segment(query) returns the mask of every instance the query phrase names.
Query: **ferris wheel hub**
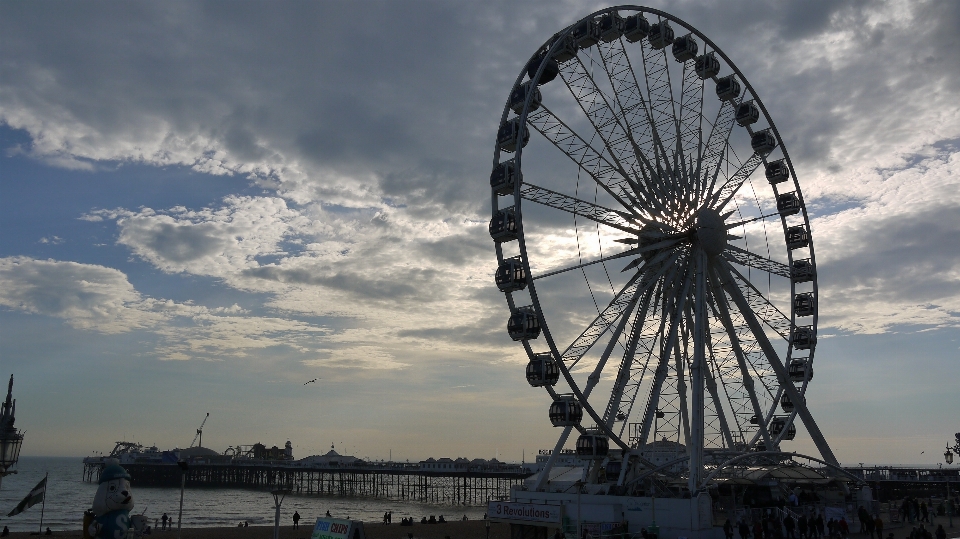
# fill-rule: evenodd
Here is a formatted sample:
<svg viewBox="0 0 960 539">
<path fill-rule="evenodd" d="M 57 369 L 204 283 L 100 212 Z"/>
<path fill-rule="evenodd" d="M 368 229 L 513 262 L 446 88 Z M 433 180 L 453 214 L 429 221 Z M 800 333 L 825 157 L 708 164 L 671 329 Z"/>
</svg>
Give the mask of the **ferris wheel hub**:
<svg viewBox="0 0 960 539">
<path fill-rule="evenodd" d="M 717 256 L 723 252 L 727 243 L 727 234 L 723 219 L 717 211 L 711 208 L 703 208 L 698 212 L 696 220 L 696 239 L 705 253 L 711 257 Z"/>
</svg>

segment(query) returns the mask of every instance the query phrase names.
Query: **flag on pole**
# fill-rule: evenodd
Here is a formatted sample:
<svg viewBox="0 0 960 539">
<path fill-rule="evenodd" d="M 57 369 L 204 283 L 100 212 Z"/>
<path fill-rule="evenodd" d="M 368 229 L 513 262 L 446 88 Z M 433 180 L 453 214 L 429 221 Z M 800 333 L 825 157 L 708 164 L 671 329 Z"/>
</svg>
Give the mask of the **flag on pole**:
<svg viewBox="0 0 960 539">
<path fill-rule="evenodd" d="M 9 517 L 14 516 L 39 503 L 44 502 L 47 477 L 44 477 L 30 492 L 7 516 Z"/>
</svg>

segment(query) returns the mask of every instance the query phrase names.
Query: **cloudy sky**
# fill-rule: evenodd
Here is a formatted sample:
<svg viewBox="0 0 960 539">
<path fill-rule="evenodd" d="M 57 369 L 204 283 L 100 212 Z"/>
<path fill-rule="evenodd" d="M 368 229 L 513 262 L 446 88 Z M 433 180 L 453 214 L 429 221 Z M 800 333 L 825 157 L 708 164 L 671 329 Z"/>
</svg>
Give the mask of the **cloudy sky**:
<svg viewBox="0 0 960 539">
<path fill-rule="evenodd" d="M 523 350 L 506 336 L 507 307 L 492 281 L 497 259 L 486 229 L 490 202 L 488 181 L 494 138 L 507 94 L 529 55 L 554 32 L 604 5 L 591 2 L 25 2 L 0 1 L 0 375 L 15 374 L 19 426 L 27 431 L 23 455 L 84 455 L 124 439 L 167 447 L 188 445 L 207 411 L 204 445 L 222 450 L 229 445 L 292 441 L 297 457 L 336 449 L 368 458 L 491 457 L 513 460 L 554 444 L 557 433 L 547 422 L 548 396 L 526 386 Z M 806 397 L 840 462 L 934 463 L 960 426 L 960 60 L 960 4 L 951 1 L 829 2 L 654 2 L 703 31 L 737 63 L 769 108 L 791 153 L 805 196 L 817 247 L 821 293 L 817 375 Z M 816 452 L 803 434 L 789 449 Z"/>
</svg>

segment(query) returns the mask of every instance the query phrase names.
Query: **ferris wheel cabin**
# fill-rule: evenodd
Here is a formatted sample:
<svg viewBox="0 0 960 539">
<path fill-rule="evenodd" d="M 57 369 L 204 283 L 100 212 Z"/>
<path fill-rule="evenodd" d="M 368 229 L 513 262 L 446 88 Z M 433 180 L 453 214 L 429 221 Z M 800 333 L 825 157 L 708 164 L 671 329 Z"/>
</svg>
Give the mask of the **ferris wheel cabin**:
<svg viewBox="0 0 960 539">
<path fill-rule="evenodd" d="M 815 267 L 810 259 L 797 259 L 792 262 L 791 267 L 791 278 L 792 282 L 797 284 L 812 281 L 816 275 Z"/>
<path fill-rule="evenodd" d="M 672 54 L 677 61 L 682 63 L 696 58 L 698 50 L 698 45 L 692 34 L 688 34 L 676 39 L 672 44 Z"/>
<path fill-rule="evenodd" d="M 488 229 L 492 239 L 499 243 L 518 239 L 518 230 L 516 216 L 513 206 L 497 211 L 489 223 Z"/>
<path fill-rule="evenodd" d="M 794 328 L 792 335 L 791 341 L 795 349 L 800 350 L 808 350 L 815 346 L 816 342 L 816 335 L 812 326 L 800 326 Z"/>
<path fill-rule="evenodd" d="M 777 196 L 777 211 L 782 215 L 795 215 L 801 211 L 801 204 L 796 192 L 791 192 L 789 193 L 784 193 Z"/>
<path fill-rule="evenodd" d="M 528 363 L 526 367 L 526 378 L 529 384 L 533 387 L 553 386 L 558 382 L 560 374 L 558 366 L 554 361 L 550 353 L 541 353 L 536 355 Z"/>
<path fill-rule="evenodd" d="M 815 299 L 812 292 L 806 293 L 798 293 L 794 298 L 793 307 L 794 305 L 794 311 L 796 315 L 802 317 L 814 314 L 815 308 Z"/>
<path fill-rule="evenodd" d="M 560 395 L 551 405 L 549 409 L 549 419 L 554 427 L 577 426 L 582 419 L 583 413 L 582 405 L 577 401 L 573 395 Z"/>
<path fill-rule="evenodd" d="M 807 359 L 802 358 L 792 359 L 788 369 L 788 374 L 791 381 L 796 382 L 802 382 L 805 380 L 812 380 L 814 372 L 812 366 Z"/>
<path fill-rule="evenodd" d="M 759 120 L 760 111 L 752 100 L 739 104 L 736 110 L 735 119 L 739 126 L 744 126 L 751 125 Z"/>
<path fill-rule="evenodd" d="M 790 176 L 789 169 L 784 159 L 779 160 L 768 163 L 765 168 L 765 177 L 771 185 L 779 184 L 788 180 Z"/>
<path fill-rule="evenodd" d="M 787 427 L 787 419 L 782 417 L 776 417 L 771 422 L 769 426 L 769 433 L 773 436 L 779 436 L 786 428 L 786 433 L 783 435 L 783 439 L 792 440 L 796 437 L 796 426 L 791 422 Z"/>
<path fill-rule="evenodd" d="M 801 225 L 788 227 L 786 231 L 786 244 L 788 249 L 793 250 L 808 247 L 810 239 L 809 234 L 804 225 Z"/>
<path fill-rule="evenodd" d="M 530 134 L 526 126 L 520 124 L 519 118 L 514 118 L 505 122 L 498 131 L 497 142 L 501 150 L 507 152 L 512 153 L 516 151 L 518 147 L 524 147 L 529 142 Z"/>
<path fill-rule="evenodd" d="M 531 340 L 539 337 L 541 329 L 534 307 L 531 305 L 516 309 L 511 315 L 507 325 L 508 333 L 514 341 Z"/>
<path fill-rule="evenodd" d="M 564 63 L 576 57 L 578 52 L 577 45 L 572 35 L 566 35 L 553 53 L 553 58 L 559 63 Z M 560 39 L 560 34 L 556 34 L 555 39 Z"/>
<path fill-rule="evenodd" d="M 776 138 L 770 129 L 764 129 L 753 134 L 751 138 L 751 146 L 754 151 L 760 154 L 765 155 L 770 153 L 776 148 L 777 144 Z"/>
<path fill-rule="evenodd" d="M 664 20 L 651 26 L 648 35 L 649 42 L 654 49 L 660 50 L 673 43 L 675 36 L 674 31 L 667 20 Z"/>
<path fill-rule="evenodd" d="M 518 181 L 522 181 L 522 175 L 515 163 L 515 158 L 507 161 L 500 163 L 493 168 L 490 177 L 490 185 L 494 192 L 499 195 L 508 195 L 513 194 L 515 185 Z"/>
<path fill-rule="evenodd" d="M 526 69 L 528 77 L 532 80 L 539 69 L 541 64 L 546 60 L 547 64 L 544 68 L 540 78 L 537 82 L 540 85 L 548 83 L 555 79 L 559 72 L 559 67 L 557 62 L 554 58 L 546 59 L 546 53 L 547 52 L 543 52 L 531 60 L 528 64 Z"/>
<path fill-rule="evenodd" d="M 579 457 L 586 459 L 597 460 L 603 459 L 609 454 L 609 441 L 607 437 L 595 431 L 588 431 L 579 436 L 576 443 L 576 452 Z"/>
<path fill-rule="evenodd" d="M 540 90 L 533 85 L 530 80 L 517 86 L 510 95 L 510 107 L 517 115 L 522 112 L 528 94 L 532 94 L 530 104 L 528 111 L 534 111 L 540 108 L 542 97 Z"/>
<path fill-rule="evenodd" d="M 741 85 L 736 79 L 735 75 L 728 75 L 728 76 L 717 79 L 716 92 L 717 97 L 723 101 L 731 101 L 739 97 L 741 90 Z"/>
<path fill-rule="evenodd" d="M 580 22 L 571 34 L 577 47 L 581 49 L 585 49 L 597 44 L 601 38 L 601 32 L 598 22 L 594 19 L 587 19 Z"/>
<path fill-rule="evenodd" d="M 697 57 L 695 63 L 695 71 L 698 77 L 703 80 L 709 79 L 714 77 L 720 72 L 720 64 L 714 53 L 712 52 Z"/>
<path fill-rule="evenodd" d="M 791 413 L 797 408 L 786 392 L 784 392 L 780 400 L 782 410 L 787 413 Z M 804 396 L 803 400 L 804 404 L 806 402 Z"/>
<path fill-rule="evenodd" d="M 637 42 L 647 37 L 649 33 L 650 27 L 649 21 L 641 14 L 637 14 L 626 17 L 624 21 L 623 36 L 628 42 L 633 43 Z"/>
<path fill-rule="evenodd" d="M 616 12 L 603 15 L 600 19 L 599 23 L 600 37 L 601 41 L 608 43 L 614 41 L 620 37 L 624 30 L 625 20 Z"/>
<path fill-rule="evenodd" d="M 522 290 L 526 287 L 527 283 L 526 272 L 522 262 L 520 256 L 504 259 L 498 268 L 495 277 L 495 281 L 498 287 L 501 292 L 512 292 Z"/>
</svg>

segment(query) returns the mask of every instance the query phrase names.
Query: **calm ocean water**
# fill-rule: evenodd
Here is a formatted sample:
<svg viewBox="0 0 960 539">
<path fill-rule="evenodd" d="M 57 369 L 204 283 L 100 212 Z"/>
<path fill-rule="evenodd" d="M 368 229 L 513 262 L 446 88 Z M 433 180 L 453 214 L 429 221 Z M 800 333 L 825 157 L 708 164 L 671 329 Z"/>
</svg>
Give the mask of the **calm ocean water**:
<svg viewBox="0 0 960 539">
<path fill-rule="evenodd" d="M 40 524 L 41 508 L 39 504 L 14 517 L 5 517 L 43 477 L 45 473 L 49 473 L 47 496 L 42 525 L 55 530 L 75 530 L 81 527 L 83 511 L 91 505 L 98 485 L 83 482 L 81 476 L 83 467 L 81 458 L 56 458 L 22 457 L 17 466 L 19 473 L 4 477 L 0 489 L 0 527 L 6 525 L 13 531 L 35 531 Z M 470 519 L 480 519 L 485 511 L 484 507 L 454 507 L 376 499 L 288 495 L 281 508 L 281 525 L 292 525 L 291 515 L 297 510 L 307 524 L 328 511 L 335 517 L 356 519 L 371 522 L 380 522 L 385 511 L 393 511 L 394 523 L 402 517 L 415 517 L 418 521 L 422 516 L 443 515 L 448 519 L 462 518 L 465 513 Z M 237 489 L 204 489 L 186 489 L 184 499 L 183 526 L 191 527 L 236 526 L 239 521 L 248 521 L 250 525 L 272 525 L 274 516 L 273 499 L 269 492 Z M 151 519 L 159 519 L 164 512 L 175 517 L 178 510 L 180 491 L 175 488 L 138 488 L 134 485 L 135 514 L 143 513 Z"/>
</svg>

